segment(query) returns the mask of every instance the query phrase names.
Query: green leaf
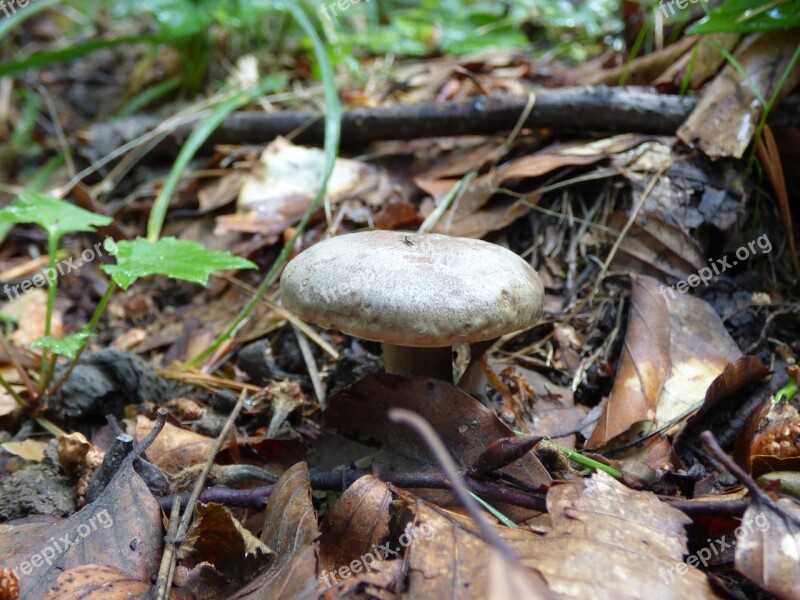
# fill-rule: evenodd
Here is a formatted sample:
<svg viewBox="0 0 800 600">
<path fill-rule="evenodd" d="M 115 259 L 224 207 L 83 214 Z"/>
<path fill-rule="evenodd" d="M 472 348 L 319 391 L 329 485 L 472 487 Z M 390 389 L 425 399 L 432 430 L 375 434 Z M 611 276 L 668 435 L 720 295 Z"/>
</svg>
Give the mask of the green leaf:
<svg viewBox="0 0 800 600">
<path fill-rule="evenodd" d="M 64 234 L 74 232 L 94 232 L 96 226 L 105 226 L 112 222 L 111 218 L 90 212 L 63 200 L 33 191 L 27 190 L 22 192 L 12 204 L 0 211 L 0 223 L 17 224 L 37 224 L 43 228 L 51 239 L 57 242 Z"/>
<path fill-rule="evenodd" d="M 32 341 L 31 347 L 38 347 L 45 348 L 56 354 L 68 357 L 73 360 L 79 350 L 90 336 L 90 332 L 80 332 L 62 337 L 44 336 Z"/>
<path fill-rule="evenodd" d="M 687 29 L 687 33 L 691 35 L 721 32 L 739 33 L 762 32 L 793 29 L 800 26 L 800 3 L 793 0 L 786 1 L 766 0 L 730 0 L 710 10 L 708 15 Z M 669 0 L 661 5 L 669 6 Z"/>
<path fill-rule="evenodd" d="M 117 285 L 124 290 L 139 278 L 151 275 L 164 275 L 174 278 L 206 285 L 209 276 L 213 271 L 228 269 L 245 269 L 256 268 L 255 264 L 250 261 L 226 252 L 206 249 L 200 243 L 172 238 L 163 238 L 154 243 L 142 238 L 138 238 L 132 241 L 117 241 L 116 265 L 102 265 L 101 268 L 109 274 Z"/>
</svg>

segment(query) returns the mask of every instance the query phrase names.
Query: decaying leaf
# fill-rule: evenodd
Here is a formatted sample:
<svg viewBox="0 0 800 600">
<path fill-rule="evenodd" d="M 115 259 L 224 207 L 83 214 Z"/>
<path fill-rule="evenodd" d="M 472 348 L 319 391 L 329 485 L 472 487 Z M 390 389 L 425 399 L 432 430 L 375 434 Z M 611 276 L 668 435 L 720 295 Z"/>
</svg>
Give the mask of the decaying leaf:
<svg viewBox="0 0 800 600">
<path fill-rule="evenodd" d="M 727 156 L 741 158 L 752 140 L 764 108 L 763 101 L 769 101 L 780 87 L 779 95 L 785 93 L 794 88 L 800 78 L 800 65 L 796 64 L 785 81 L 781 79 L 800 41 L 800 31 L 796 30 L 750 35 L 743 40 L 734 54 L 739 65 L 728 64 L 706 90 L 700 101 L 687 120 L 678 130 L 678 137 L 686 144 L 698 147 L 707 155 L 715 158 Z M 745 79 L 739 68 L 747 74 Z"/>
<path fill-rule="evenodd" d="M 214 439 L 174 425 L 167 423 L 147 451 L 148 460 L 169 474 L 174 474 L 180 470 L 193 465 L 205 463 L 214 444 Z M 153 426 L 153 422 L 143 416 L 138 416 L 136 422 L 136 437 L 141 440 Z"/>
<path fill-rule="evenodd" d="M 197 503 L 192 524 L 178 551 L 178 556 L 186 567 L 204 563 L 210 564 L 230 581 L 238 581 L 247 580 L 264 565 L 272 550 L 257 538 L 238 521 L 224 505 L 214 503 Z"/>
<path fill-rule="evenodd" d="M 346 566 L 372 552 L 384 542 L 389 535 L 390 506 L 392 502 L 392 494 L 385 483 L 371 476 L 366 476 L 359 479 L 347 489 L 331 508 L 321 525 L 320 552 L 320 568 L 321 578 L 325 574 L 336 573 L 340 566 Z"/>
<path fill-rule="evenodd" d="M 521 529 L 498 528 L 497 532 L 515 551 L 524 566 L 543 578 L 554 597 L 584 599 L 717 598 L 705 575 L 682 562 L 688 551 L 685 526 L 692 522 L 686 515 L 661 502 L 651 494 L 631 490 L 599 471 L 590 478 L 573 483 L 553 487 L 548 494 L 548 511 L 552 520 L 552 530 L 543 536 Z M 413 505 L 416 526 L 425 532 L 407 550 L 409 596 L 414 597 L 489 597 L 489 549 L 479 536 L 477 525 L 469 519 L 423 504 Z M 410 502 L 408 493 L 400 491 L 400 496 Z"/>
<path fill-rule="evenodd" d="M 133 469 L 133 456 L 127 458 L 99 498 L 68 518 L 57 522 L 25 522 L 18 524 L 11 523 L 0 525 L 0 566 L 17 570 L 22 598 L 44 598 L 62 572 L 90 564 L 98 564 L 122 571 L 132 580 L 149 582 L 156 574 L 161 553 L 162 542 L 161 511 L 148 488 Z"/>
<path fill-rule="evenodd" d="M 523 156 L 503 164 L 483 175 L 476 177 L 453 203 L 433 231 L 454 236 L 481 237 L 489 232 L 500 229 L 527 213 L 531 208 L 524 202 L 493 197 L 501 190 L 523 180 L 539 177 L 570 166 L 585 166 L 595 164 L 617 153 L 630 149 L 646 140 L 647 136 L 631 134 L 617 136 L 598 141 L 557 144 L 530 155 Z M 433 179 L 421 176 L 414 179 L 417 185 L 439 201 L 458 183 L 458 179 Z M 535 202 L 539 197 L 531 194 L 526 201 Z"/>
<path fill-rule="evenodd" d="M 701 406 L 711 383 L 720 375 L 728 364 L 738 359 L 741 354 L 712 307 L 700 299 L 685 294 L 673 293 L 653 279 L 645 276 L 632 275 L 632 300 L 628 329 L 616 379 L 603 414 L 587 443 L 588 448 L 599 448 L 625 432 L 627 441 L 687 417 Z M 643 426 L 632 430 L 638 424 Z"/>
<path fill-rule="evenodd" d="M 278 138 L 265 149 L 261 156 L 261 164 L 242 184 L 238 199 L 237 214 L 218 217 L 217 233 L 232 231 L 257 233 L 276 241 L 284 230 L 298 221 L 318 192 L 324 171 L 325 155 L 321 149 L 296 146 L 284 138 Z M 349 197 L 355 197 L 378 184 L 378 176 L 375 168 L 365 163 L 349 159 L 338 158 L 327 188 L 331 203 L 335 204 Z"/>
<path fill-rule="evenodd" d="M 59 574 L 53 586 L 45 596 L 45 600 L 128 600 L 145 596 L 150 589 L 150 582 L 136 578 L 119 569 L 102 564 L 86 564 Z M 172 593 L 169 598 L 177 598 L 177 593 Z"/>
<path fill-rule="evenodd" d="M 779 500 L 779 506 L 788 514 L 783 514 L 758 502 L 754 503 L 746 510 L 742 522 L 735 534 L 738 541 L 735 552 L 735 564 L 738 571 L 781 600 L 795 600 L 800 586 L 800 509 L 796 503 L 789 500 Z"/>
<path fill-rule="evenodd" d="M 319 535 L 316 513 L 312 503 L 307 464 L 298 462 L 284 473 L 276 484 L 267 504 L 261 540 L 274 551 L 274 560 L 266 571 L 260 575 L 244 588 L 232 596 L 229 600 L 249 599 L 256 600 L 266 597 L 274 599 L 309 600 L 316 598 L 317 539 Z"/>
<path fill-rule="evenodd" d="M 44 458 L 44 450 L 46 443 L 29 438 L 21 442 L 7 442 L 0 445 L 3 449 L 11 454 L 32 462 L 41 462 Z"/>
<path fill-rule="evenodd" d="M 387 374 L 370 374 L 333 397 L 323 416 L 326 425 L 357 433 L 365 442 L 380 442 L 380 450 L 376 455 L 376 462 L 390 470 L 399 468 L 441 470 L 424 443 L 408 429 L 395 426 L 389 419 L 387 412 L 389 408 L 404 408 L 417 412 L 432 425 L 456 461 L 464 468 L 471 466 L 492 440 L 513 436 L 513 431 L 498 419 L 495 413 L 455 386 L 439 380 L 423 378 L 408 378 Z M 500 471 L 535 487 L 547 485 L 551 480 L 547 472 L 535 456 L 530 452 L 524 458 Z"/>
<path fill-rule="evenodd" d="M 800 470 L 800 414 L 797 409 L 791 402 L 783 401 L 774 403 L 771 397 L 766 397 L 759 408 L 752 414 L 747 428 L 736 441 L 736 460 L 756 477 L 774 471 Z"/>
</svg>

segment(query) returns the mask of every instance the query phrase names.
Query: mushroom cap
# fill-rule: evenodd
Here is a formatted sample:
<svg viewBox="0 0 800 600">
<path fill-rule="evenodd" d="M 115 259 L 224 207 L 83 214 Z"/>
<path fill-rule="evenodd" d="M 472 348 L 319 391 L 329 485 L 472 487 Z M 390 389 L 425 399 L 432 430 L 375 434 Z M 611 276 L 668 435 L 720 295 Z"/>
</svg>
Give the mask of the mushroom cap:
<svg viewBox="0 0 800 600">
<path fill-rule="evenodd" d="M 375 230 L 342 235 L 322 241 L 305 250 L 288 263 L 281 278 L 280 287 L 283 306 L 304 320 L 365 339 L 403 346 L 436 347 L 491 339 L 532 326 L 542 316 L 543 286 L 535 270 L 517 254 L 498 245 L 474 239 L 394 231 Z"/>
</svg>

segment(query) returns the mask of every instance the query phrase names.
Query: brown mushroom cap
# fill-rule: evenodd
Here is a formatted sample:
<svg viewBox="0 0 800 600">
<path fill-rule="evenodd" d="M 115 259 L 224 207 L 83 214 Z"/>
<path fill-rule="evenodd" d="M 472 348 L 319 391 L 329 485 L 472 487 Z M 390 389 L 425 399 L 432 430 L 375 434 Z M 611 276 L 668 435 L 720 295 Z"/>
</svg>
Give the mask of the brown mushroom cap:
<svg viewBox="0 0 800 600">
<path fill-rule="evenodd" d="M 403 346 L 442 347 L 457 343 L 487 340 L 532 326 L 542 314 L 543 286 L 535 270 L 518 255 L 500 246 L 479 240 L 438 235 L 376 230 L 343 235 L 320 242 L 304 251 L 288 263 L 281 278 L 280 287 L 283 306 L 306 321 L 368 340 Z"/>
</svg>

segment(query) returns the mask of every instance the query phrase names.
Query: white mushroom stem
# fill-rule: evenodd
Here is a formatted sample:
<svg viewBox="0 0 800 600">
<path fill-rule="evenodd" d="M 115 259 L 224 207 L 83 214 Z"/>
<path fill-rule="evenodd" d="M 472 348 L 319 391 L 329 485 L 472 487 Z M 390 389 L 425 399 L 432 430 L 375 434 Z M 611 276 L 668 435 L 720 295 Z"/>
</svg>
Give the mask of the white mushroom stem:
<svg viewBox="0 0 800 600">
<path fill-rule="evenodd" d="M 385 342 L 382 346 L 385 369 L 387 373 L 413 377 L 418 376 L 435 378 L 453 383 L 452 350 L 451 346 L 431 348 L 424 348 L 394 345 Z"/>
</svg>

